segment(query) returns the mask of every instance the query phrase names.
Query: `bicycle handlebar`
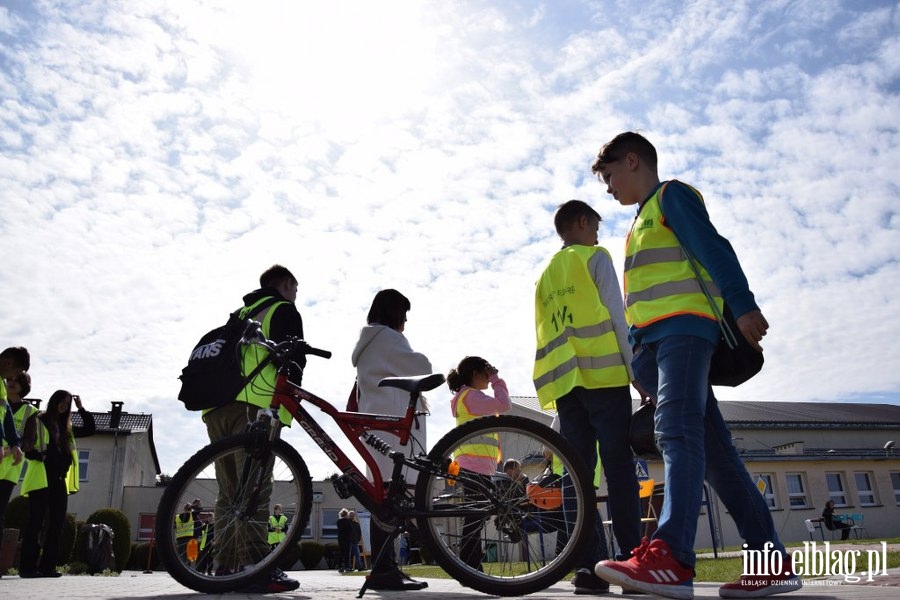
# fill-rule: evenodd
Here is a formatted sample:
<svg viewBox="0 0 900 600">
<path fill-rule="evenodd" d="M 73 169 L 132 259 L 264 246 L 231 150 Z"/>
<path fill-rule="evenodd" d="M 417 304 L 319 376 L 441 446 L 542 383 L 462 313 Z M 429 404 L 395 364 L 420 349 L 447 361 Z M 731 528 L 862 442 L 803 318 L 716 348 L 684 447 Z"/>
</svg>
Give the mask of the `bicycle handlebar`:
<svg viewBox="0 0 900 600">
<path fill-rule="evenodd" d="M 296 354 L 313 355 L 327 359 L 331 358 L 332 352 L 313 347 L 302 339 L 296 337 L 292 337 L 282 342 L 277 343 L 266 338 L 262 332 L 260 323 L 249 318 L 245 323 L 245 327 L 240 344 L 255 344 L 263 346 L 271 351 L 276 361 L 287 359 Z"/>
</svg>

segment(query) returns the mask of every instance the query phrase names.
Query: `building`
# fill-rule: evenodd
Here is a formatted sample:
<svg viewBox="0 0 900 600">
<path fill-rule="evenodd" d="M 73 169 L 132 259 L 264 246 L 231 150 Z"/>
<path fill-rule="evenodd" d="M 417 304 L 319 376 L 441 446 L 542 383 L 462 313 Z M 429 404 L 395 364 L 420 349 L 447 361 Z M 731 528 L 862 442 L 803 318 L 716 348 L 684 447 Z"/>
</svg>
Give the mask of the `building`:
<svg viewBox="0 0 900 600">
<path fill-rule="evenodd" d="M 778 532 L 783 542 L 798 542 L 811 539 L 805 520 L 819 518 L 827 500 L 834 500 L 837 513 L 863 515 L 855 520 L 866 529 L 859 531 L 865 538 L 882 539 L 900 536 L 900 451 L 894 452 L 894 441 L 900 442 L 900 406 L 884 404 L 793 402 L 719 401 L 720 409 L 746 465 L 769 505 Z M 713 548 L 710 520 L 719 546 L 740 546 L 743 542 L 725 508 L 714 493 L 710 493 L 709 504 L 700 515 L 695 548 Z M 536 397 L 517 397 L 514 402 L 516 413 L 549 421 L 549 414 L 540 411 Z M 646 465 L 649 476 L 658 482 L 665 481 L 662 461 L 648 461 Z M 814 534 L 830 539 L 831 533 L 818 531 Z M 601 482 L 600 494 L 606 494 L 605 482 Z M 712 520 L 705 514 L 712 511 Z"/>
<path fill-rule="evenodd" d="M 894 441 L 900 441 L 900 406 L 883 404 L 720 401 L 721 410 L 746 463 L 767 501 L 783 542 L 799 542 L 810 538 L 804 520 L 819 517 L 827 499 L 834 499 L 838 513 L 862 514 L 863 535 L 874 540 L 900 536 L 900 449 L 895 452 Z M 116 403 L 108 413 L 93 412 L 97 425 L 96 435 L 78 440 L 82 484 L 81 491 L 69 499 L 69 510 L 82 519 L 98 508 L 110 506 L 123 509 L 132 523 L 134 541 L 150 540 L 157 506 L 163 490 L 155 484 L 160 468 L 153 442 L 152 415 L 123 413 L 121 403 Z M 365 520 L 366 514 L 354 499 L 341 500 L 329 481 L 314 481 L 313 510 L 303 538 L 327 542 L 336 541 L 336 516 L 341 507 L 357 510 Z M 739 546 L 742 542 L 726 510 L 714 493 L 699 519 L 696 548 L 712 548 L 713 532 L 718 546 Z M 549 423 L 553 415 L 540 410 L 535 397 L 515 397 L 511 413 Z M 647 474 L 658 482 L 664 480 L 661 460 L 646 463 Z M 601 482 L 600 494 L 606 494 L 605 483 Z"/>
</svg>

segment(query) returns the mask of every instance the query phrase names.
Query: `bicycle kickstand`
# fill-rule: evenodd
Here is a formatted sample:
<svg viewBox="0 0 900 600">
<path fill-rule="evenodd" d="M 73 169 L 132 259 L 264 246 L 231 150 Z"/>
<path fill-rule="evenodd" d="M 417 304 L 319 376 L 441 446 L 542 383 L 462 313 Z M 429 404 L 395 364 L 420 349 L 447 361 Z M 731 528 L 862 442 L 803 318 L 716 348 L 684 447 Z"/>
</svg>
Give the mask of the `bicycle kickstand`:
<svg viewBox="0 0 900 600">
<path fill-rule="evenodd" d="M 403 530 L 403 525 L 397 525 L 393 530 L 388 538 L 379 550 L 372 564 L 372 570 L 375 571 L 375 566 L 380 564 L 383 556 L 393 545 L 394 541 Z M 366 576 L 356 598 L 362 598 L 368 586 L 370 574 Z M 374 523 L 371 525 L 377 527 Z"/>
</svg>

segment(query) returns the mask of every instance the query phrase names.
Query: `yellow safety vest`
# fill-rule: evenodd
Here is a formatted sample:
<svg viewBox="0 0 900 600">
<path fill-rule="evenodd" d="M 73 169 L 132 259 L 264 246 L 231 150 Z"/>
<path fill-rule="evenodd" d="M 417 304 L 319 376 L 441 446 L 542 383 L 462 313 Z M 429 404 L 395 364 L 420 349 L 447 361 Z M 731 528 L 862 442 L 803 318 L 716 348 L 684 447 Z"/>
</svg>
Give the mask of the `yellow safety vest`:
<svg viewBox="0 0 900 600">
<path fill-rule="evenodd" d="M 182 512 L 175 516 L 174 522 L 175 524 L 176 538 L 180 538 L 193 537 L 194 533 L 194 522 L 193 515 L 189 512 L 189 516 L 187 521 L 183 521 L 181 517 Z"/>
<path fill-rule="evenodd" d="M 17 465 L 13 465 L 14 458 L 10 453 L 0 461 L 0 480 L 6 480 L 17 484 L 26 461 L 22 461 Z M 34 406 L 28 403 L 24 403 L 19 406 L 13 414 L 16 429 L 21 438 L 23 430 L 23 424 L 26 419 L 38 412 Z M 0 406 L 0 418 L 4 409 Z M 4 439 L 3 446 L 8 446 Z"/>
<path fill-rule="evenodd" d="M 588 269 L 588 261 L 597 252 L 606 252 L 604 248 L 574 245 L 562 249 L 553 257 L 536 284 L 535 311 L 537 342 L 533 378 L 539 401 L 543 409 L 555 409 L 557 399 L 579 386 L 589 389 L 626 386 L 631 382 L 616 337 L 609 311 L 600 299 L 598 289 Z"/>
<path fill-rule="evenodd" d="M 244 387 L 237 397 L 237 401 L 246 402 L 262 408 L 268 408 L 271 403 L 277 376 L 277 368 L 271 363 L 263 368 L 257 376 Z M 259 345 L 245 346 L 242 350 L 242 371 L 245 376 L 249 374 L 269 355 L 269 351 Z M 287 301 L 275 303 L 267 309 L 261 323 L 262 334 L 268 339 L 270 333 L 271 320 L 275 310 L 282 304 L 287 304 Z M 241 319 L 253 316 L 256 306 L 267 299 L 263 299 L 253 305 L 244 308 L 241 312 Z M 290 414 L 283 406 L 279 411 L 279 419 L 285 425 L 289 426 L 291 422 Z"/>
<path fill-rule="evenodd" d="M 501 455 L 499 436 L 496 432 L 481 435 L 476 438 L 470 438 L 466 443 L 459 446 L 454 454 L 457 461 L 462 457 L 485 458 L 491 458 L 495 464 L 500 463 Z M 475 415 L 469 412 L 465 404 L 464 399 L 473 388 L 468 388 L 457 398 L 456 409 L 457 416 L 456 421 L 457 426 L 483 415 Z"/>
<path fill-rule="evenodd" d="M 659 200 L 668 182 L 660 187 L 641 209 L 626 239 L 624 281 L 626 318 L 629 324 L 639 328 L 676 315 L 694 315 L 715 320 L 715 315 L 675 235 L 664 223 Z M 723 305 L 721 294 L 706 270 L 695 260 L 696 264 L 709 292 L 721 311 Z M 691 188 L 702 202 L 702 196 Z"/>
<path fill-rule="evenodd" d="M 48 488 L 46 468 L 43 461 L 33 460 L 28 460 L 28 467 L 21 485 L 21 496 L 27 496 L 32 491 Z M 73 494 L 78 491 L 80 473 L 78 456 L 74 436 L 70 432 L 69 439 L 72 450 L 72 462 L 66 474 L 66 486 L 68 494 Z M 50 433 L 38 414 L 33 417 L 36 422 L 36 434 L 37 438 L 35 448 L 42 452 L 46 451 L 50 438 Z"/>
<path fill-rule="evenodd" d="M 249 403 L 262 408 L 268 408 L 271 404 L 273 392 L 277 377 L 277 371 L 274 365 L 269 363 L 237 394 L 236 401 Z M 258 345 L 242 347 L 242 373 L 247 376 L 269 355 L 269 351 Z M 272 305 L 266 310 L 261 323 L 261 329 L 264 336 L 269 338 L 271 321 L 275 309 L 282 304 L 287 304 L 286 300 Z M 249 306 L 242 309 L 239 316 L 242 320 L 253 316 L 258 306 L 273 297 L 269 296 L 261 299 Z M 279 411 L 279 420 L 285 425 L 290 426 L 291 420 L 290 414 L 283 406 Z M 209 412 L 216 409 L 205 409 L 200 413 L 204 416 Z"/>
<path fill-rule="evenodd" d="M 284 540 L 285 535 L 284 529 L 288 518 L 284 514 L 277 517 L 274 515 L 270 515 L 269 520 L 269 528 L 275 531 L 269 531 L 268 536 L 268 543 L 272 545 L 280 543 Z"/>
</svg>

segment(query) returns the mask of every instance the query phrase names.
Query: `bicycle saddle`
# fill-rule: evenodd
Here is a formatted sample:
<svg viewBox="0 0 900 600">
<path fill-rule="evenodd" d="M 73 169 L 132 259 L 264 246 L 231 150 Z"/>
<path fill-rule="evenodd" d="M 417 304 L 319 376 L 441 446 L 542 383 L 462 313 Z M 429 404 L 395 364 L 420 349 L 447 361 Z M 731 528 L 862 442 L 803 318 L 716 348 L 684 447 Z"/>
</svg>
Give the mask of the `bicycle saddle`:
<svg viewBox="0 0 900 600">
<path fill-rule="evenodd" d="M 378 382 L 379 387 L 395 387 L 408 392 L 412 393 L 428 391 L 434 389 L 444 383 L 445 379 L 442 374 L 436 373 L 435 374 L 404 377 L 392 377 L 384 378 Z"/>
</svg>

